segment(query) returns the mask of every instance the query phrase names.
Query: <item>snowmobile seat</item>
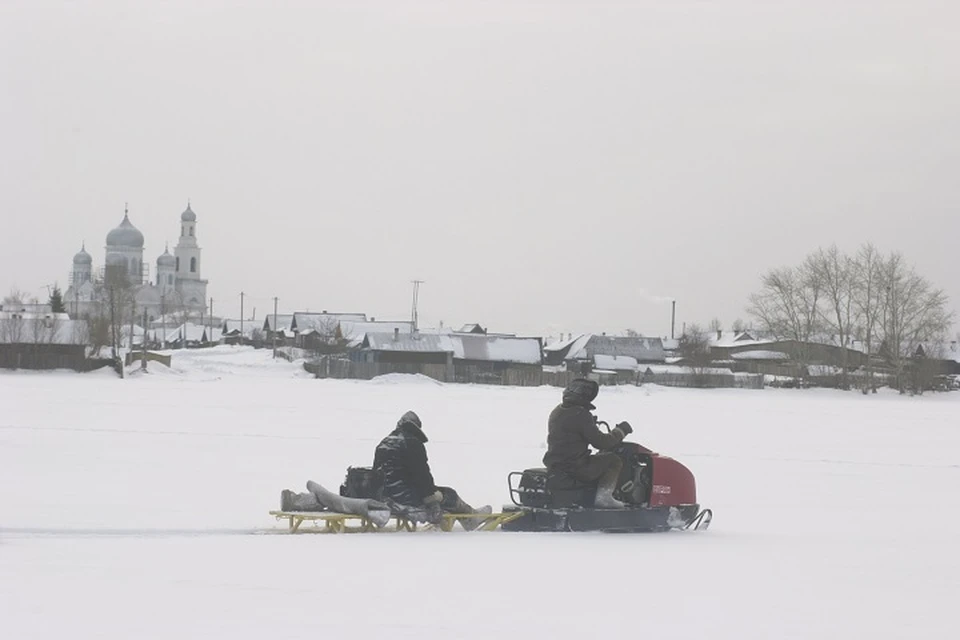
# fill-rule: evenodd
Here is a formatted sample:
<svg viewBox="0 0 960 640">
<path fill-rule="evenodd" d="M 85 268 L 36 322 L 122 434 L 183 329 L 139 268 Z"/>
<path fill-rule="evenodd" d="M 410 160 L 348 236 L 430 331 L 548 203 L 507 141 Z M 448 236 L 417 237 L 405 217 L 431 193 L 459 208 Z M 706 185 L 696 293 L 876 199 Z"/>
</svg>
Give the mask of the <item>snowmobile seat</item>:
<svg viewBox="0 0 960 640">
<path fill-rule="evenodd" d="M 511 493 L 516 495 L 520 505 L 538 508 L 569 507 L 592 504 L 596 488 L 595 484 L 583 483 L 566 474 L 556 473 L 550 473 L 544 468 L 529 468 L 520 473 L 513 472 L 511 476 L 520 475 L 520 479 L 517 487 L 513 487 L 511 482 Z"/>
<path fill-rule="evenodd" d="M 555 471 L 547 476 L 547 486 L 552 497 L 552 507 L 567 507 L 593 505 L 597 487 L 595 483 L 583 482 L 564 472 Z"/>
</svg>

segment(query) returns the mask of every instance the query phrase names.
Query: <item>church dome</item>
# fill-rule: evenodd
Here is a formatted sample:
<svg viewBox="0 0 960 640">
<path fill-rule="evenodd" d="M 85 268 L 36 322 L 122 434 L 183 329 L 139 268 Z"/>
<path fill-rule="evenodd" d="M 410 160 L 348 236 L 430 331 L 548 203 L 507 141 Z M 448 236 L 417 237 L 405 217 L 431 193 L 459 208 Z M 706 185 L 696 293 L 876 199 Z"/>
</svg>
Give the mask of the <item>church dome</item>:
<svg viewBox="0 0 960 640">
<path fill-rule="evenodd" d="M 136 248 L 143 248 L 144 240 L 143 234 L 129 221 L 126 211 L 125 215 L 120 225 L 112 230 L 107 234 L 106 243 L 109 246 L 114 246 Z"/>
<path fill-rule="evenodd" d="M 76 254 L 73 259 L 73 265 L 92 265 L 92 257 L 85 251 L 85 247 L 82 247 L 81 251 Z"/>
<path fill-rule="evenodd" d="M 176 262 L 175 257 L 170 254 L 167 247 L 164 253 L 157 258 L 157 267 L 166 267 L 175 268 Z"/>
<path fill-rule="evenodd" d="M 181 215 L 181 221 L 186 222 L 196 222 L 196 214 L 192 210 L 190 205 L 188 201 L 188 205 L 186 209 Z"/>
</svg>

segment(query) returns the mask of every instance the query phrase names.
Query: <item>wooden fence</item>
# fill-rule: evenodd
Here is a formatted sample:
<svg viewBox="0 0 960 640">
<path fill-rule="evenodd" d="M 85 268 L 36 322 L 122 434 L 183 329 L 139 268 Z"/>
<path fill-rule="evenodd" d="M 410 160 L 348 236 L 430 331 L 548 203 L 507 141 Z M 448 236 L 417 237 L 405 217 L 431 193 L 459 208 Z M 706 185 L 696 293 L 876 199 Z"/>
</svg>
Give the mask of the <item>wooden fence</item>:
<svg viewBox="0 0 960 640">
<path fill-rule="evenodd" d="M 729 388 L 762 389 L 764 385 L 764 377 L 760 374 L 744 374 L 736 375 L 732 374 L 706 373 L 700 374 L 683 372 L 671 373 L 642 374 L 639 380 L 641 384 L 656 384 L 664 386 L 691 388 Z"/>
</svg>

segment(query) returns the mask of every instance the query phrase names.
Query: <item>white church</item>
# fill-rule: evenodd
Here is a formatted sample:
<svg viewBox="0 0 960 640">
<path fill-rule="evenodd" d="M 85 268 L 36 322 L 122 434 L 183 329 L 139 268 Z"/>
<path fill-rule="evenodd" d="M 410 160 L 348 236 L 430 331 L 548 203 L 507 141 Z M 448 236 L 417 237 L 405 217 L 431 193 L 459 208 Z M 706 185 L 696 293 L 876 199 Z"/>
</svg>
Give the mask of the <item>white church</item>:
<svg viewBox="0 0 960 640">
<path fill-rule="evenodd" d="M 138 319 L 145 310 L 150 321 L 165 315 L 177 314 L 188 318 L 201 318 L 206 312 L 207 281 L 201 278 L 201 252 L 196 236 L 197 217 L 189 203 L 180 217 L 180 236 L 172 256 L 167 249 L 156 260 L 155 278 L 151 280 L 149 265 L 144 262 L 144 236 L 131 222 L 126 208 L 122 222 L 107 234 L 103 266 L 95 270 L 92 256 L 83 248 L 74 256 L 69 288 L 64 294 L 64 302 L 70 316 L 74 318 L 108 312 L 106 278 L 108 273 L 121 278 L 132 294 Z"/>
</svg>

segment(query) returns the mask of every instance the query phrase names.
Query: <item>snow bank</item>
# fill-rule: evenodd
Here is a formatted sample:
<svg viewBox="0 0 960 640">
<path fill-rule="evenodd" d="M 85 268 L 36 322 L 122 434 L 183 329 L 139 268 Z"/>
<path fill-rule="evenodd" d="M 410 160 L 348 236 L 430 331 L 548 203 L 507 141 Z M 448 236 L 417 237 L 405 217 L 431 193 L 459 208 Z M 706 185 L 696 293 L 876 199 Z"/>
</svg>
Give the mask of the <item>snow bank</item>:
<svg viewBox="0 0 960 640">
<path fill-rule="evenodd" d="M 371 384 L 386 385 L 411 384 L 416 384 L 432 386 L 443 386 L 443 383 L 422 374 L 413 374 L 391 373 L 378 376 L 371 379 Z"/>
</svg>

